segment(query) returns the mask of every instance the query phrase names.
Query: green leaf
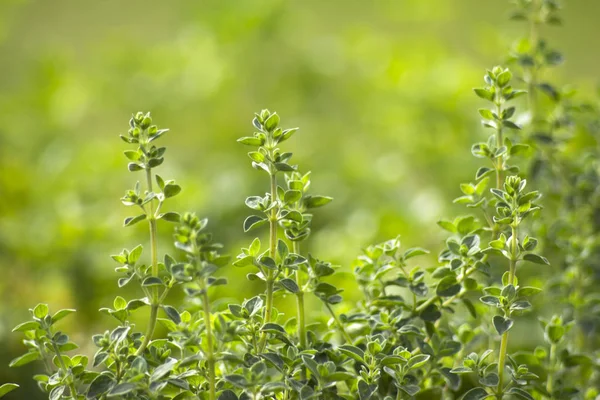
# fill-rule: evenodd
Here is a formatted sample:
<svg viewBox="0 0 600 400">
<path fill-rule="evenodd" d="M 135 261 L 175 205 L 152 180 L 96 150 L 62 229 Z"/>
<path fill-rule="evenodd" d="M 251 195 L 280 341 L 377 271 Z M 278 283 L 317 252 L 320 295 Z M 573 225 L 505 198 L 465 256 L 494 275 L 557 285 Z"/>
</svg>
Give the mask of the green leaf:
<svg viewBox="0 0 600 400">
<path fill-rule="evenodd" d="M 473 89 L 476 95 L 481 98 L 489 101 L 493 101 L 494 99 L 494 93 L 489 90 L 481 88 L 477 88 Z"/>
<path fill-rule="evenodd" d="M 302 198 L 302 194 L 300 191 L 296 190 L 289 190 L 285 192 L 284 199 L 283 199 L 285 204 L 290 204 L 294 203 Z"/>
<path fill-rule="evenodd" d="M 127 301 L 123 298 L 121 296 L 117 296 L 114 300 L 113 302 L 113 306 L 115 310 L 122 310 L 126 308 L 127 306 Z"/>
<path fill-rule="evenodd" d="M 493 172 L 494 170 L 490 168 L 486 167 L 481 167 L 477 170 L 475 178 L 477 180 L 481 179 L 486 176 Z"/>
<path fill-rule="evenodd" d="M 66 389 L 66 386 L 62 385 L 61 386 L 57 386 L 52 389 L 49 394 L 49 400 L 58 400 L 62 398 L 62 396 Z"/>
<path fill-rule="evenodd" d="M 445 220 L 441 220 L 437 222 L 438 225 L 445 230 L 453 233 L 457 232 L 457 228 L 456 227 L 452 222 Z"/>
<path fill-rule="evenodd" d="M 508 70 L 505 70 L 505 71 L 498 75 L 497 78 L 497 82 L 500 87 L 503 87 L 507 85 L 510 81 L 512 77 L 512 73 Z"/>
<path fill-rule="evenodd" d="M 459 284 L 454 276 L 447 276 L 441 280 L 438 284 L 436 290 L 436 295 L 443 297 L 450 297 L 455 295 L 459 293 L 461 289 L 461 285 Z"/>
<path fill-rule="evenodd" d="M 9 367 L 17 367 L 28 364 L 29 363 L 35 361 L 39 359 L 39 353 L 36 351 L 32 351 L 18 357 L 14 359 L 9 363 Z"/>
<path fill-rule="evenodd" d="M 250 230 L 258 227 L 266 223 L 267 221 L 268 220 L 258 216 L 253 215 L 246 218 L 243 224 L 244 232 L 248 232 Z"/>
<path fill-rule="evenodd" d="M 170 359 L 165 363 L 159 366 L 155 369 L 150 377 L 150 382 L 153 382 L 159 380 L 172 371 L 175 365 L 176 363 L 177 365 L 178 360 L 174 358 Z"/>
<path fill-rule="evenodd" d="M 95 399 L 102 395 L 107 394 L 112 388 L 116 383 L 111 377 L 106 374 L 101 374 L 96 377 L 89 386 L 86 396 L 87 399 Z"/>
<path fill-rule="evenodd" d="M 112 397 L 124 395 L 133 391 L 137 388 L 137 385 L 133 383 L 127 382 L 116 385 L 112 389 L 108 394 L 108 397 Z"/>
<path fill-rule="evenodd" d="M 326 196 L 320 196 L 317 195 L 313 196 L 306 196 L 304 199 L 304 204 L 307 209 L 316 208 L 324 206 L 329 203 L 333 200 L 333 198 Z"/>
<path fill-rule="evenodd" d="M 73 313 L 77 312 L 76 311 L 75 309 L 62 309 L 55 313 L 52 317 L 52 323 L 54 323 Z"/>
<path fill-rule="evenodd" d="M 495 118 L 491 110 L 482 108 L 478 110 L 479 114 L 484 118 L 488 120 L 494 120 Z"/>
<path fill-rule="evenodd" d="M 136 224 L 137 223 L 146 219 L 146 214 L 142 214 L 134 217 L 129 217 L 125 218 L 123 226 L 131 226 Z"/>
<path fill-rule="evenodd" d="M 520 399 L 529 400 L 534 400 L 534 397 L 526 391 L 520 388 L 515 387 L 508 389 L 507 393 L 512 395 Z"/>
<path fill-rule="evenodd" d="M 163 190 L 163 195 L 164 193 L 165 198 L 170 198 L 175 196 L 181 192 L 181 187 L 178 185 L 174 183 L 167 183 Z"/>
<path fill-rule="evenodd" d="M 355 346 L 349 345 L 343 345 L 338 348 L 341 353 L 353 359 L 358 362 L 364 362 L 364 351 L 359 348 Z"/>
<path fill-rule="evenodd" d="M 545 258 L 541 256 L 536 254 L 531 253 L 523 256 L 523 259 L 530 262 L 538 264 L 541 264 L 550 265 L 549 261 Z"/>
<path fill-rule="evenodd" d="M 254 137 L 243 137 L 238 139 L 237 138 L 237 142 L 245 145 L 258 147 L 262 145 L 263 144 L 261 139 Z"/>
<path fill-rule="evenodd" d="M 6 383 L 0 386 L 0 397 L 2 397 L 9 393 L 10 392 L 20 387 L 19 386 L 19 385 L 12 383 Z"/>
<path fill-rule="evenodd" d="M 164 285 L 164 283 L 162 279 L 158 277 L 152 276 L 148 276 L 150 277 L 145 278 L 142 283 L 142 286 L 147 286 L 145 287 L 151 286 Z"/>
<path fill-rule="evenodd" d="M 38 322 L 34 321 L 29 321 L 20 324 L 13 328 L 12 332 L 24 332 L 38 329 L 40 328 L 40 324 Z"/>
<path fill-rule="evenodd" d="M 409 369 L 416 369 L 422 366 L 429 360 L 430 356 L 425 354 L 419 354 L 421 355 L 416 355 L 411 357 L 408 364 Z"/>
<path fill-rule="evenodd" d="M 181 317 L 178 311 L 174 307 L 166 305 L 163 305 L 162 307 L 164 311 L 167 315 L 174 323 L 179 324 L 181 323 Z"/>
<path fill-rule="evenodd" d="M 461 399 L 462 400 L 480 400 L 484 399 L 489 396 L 485 389 L 481 388 L 477 387 L 479 388 L 474 388 L 468 391 Z"/>
<path fill-rule="evenodd" d="M 520 287 L 517 291 L 518 296 L 529 297 L 534 296 L 542 292 L 542 289 L 541 289 L 534 287 Z"/>
<path fill-rule="evenodd" d="M 257 163 L 261 163 L 265 161 L 265 155 L 259 152 L 255 152 L 249 152 L 248 155 L 253 161 Z"/>
<path fill-rule="evenodd" d="M 284 278 L 279 281 L 280 284 L 287 290 L 292 293 L 297 293 L 301 290 L 300 289 L 296 282 L 293 280 L 289 278 Z"/>
<path fill-rule="evenodd" d="M 429 251 L 425 249 L 417 247 L 413 248 L 411 248 L 405 251 L 402 257 L 406 260 L 416 256 L 429 254 Z"/>
<path fill-rule="evenodd" d="M 493 317 L 493 323 L 495 328 L 499 335 L 502 335 L 506 332 L 513 326 L 513 321 L 514 320 L 497 315 Z"/>
<path fill-rule="evenodd" d="M 167 212 L 165 213 L 159 214 L 156 219 L 161 219 L 170 222 L 179 223 L 181 219 L 181 217 L 179 213 L 175 212 Z"/>
<path fill-rule="evenodd" d="M 48 305 L 43 303 L 39 303 L 41 304 L 36 305 L 34 309 L 33 310 L 33 314 L 35 318 L 41 319 L 45 318 L 48 314 L 49 310 Z"/>
</svg>

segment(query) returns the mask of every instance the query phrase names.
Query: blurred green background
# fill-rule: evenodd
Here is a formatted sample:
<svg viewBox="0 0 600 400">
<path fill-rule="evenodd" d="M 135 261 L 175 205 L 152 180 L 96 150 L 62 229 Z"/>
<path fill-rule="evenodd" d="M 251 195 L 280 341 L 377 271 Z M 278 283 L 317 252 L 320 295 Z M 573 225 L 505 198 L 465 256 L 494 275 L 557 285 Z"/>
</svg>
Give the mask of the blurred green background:
<svg viewBox="0 0 600 400">
<path fill-rule="evenodd" d="M 109 255 L 148 241 L 146 225 L 122 229 L 122 220 L 131 212 L 118 200 L 141 176 L 128 172 L 122 151 L 128 148 L 117 135 L 126 132 L 129 116 L 137 110 L 151 111 L 158 126 L 172 129 L 161 141 L 168 149 L 160 174 L 181 184 L 184 192 L 167 206 L 173 210 L 192 210 L 210 218 L 210 228 L 233 256 L 252 239 L 254 233 L 244 234 L 240 226 L 248 212 L 243 203 L 246 196 L 268 191 L 267 176 L 251 168 L 245 147 L 236 143 L 238 137 L 252 134 L 252 114 L 264 107 L 279 112 L 284 127 L 300 126 L 300 132 L 286 145 L 302 171 L 312 170 L 313 192 L 335 197 L 333 204 L 315 213 L 315 229 L 308 248 L 315 256 L 340 264 L 348 280 L 340 285 L 352 289 L 351 262 L 367 244 L 401 235 L 405 246 L 423 246 L 437 253 L 445 236 L 435 223 L 438 219 L 465 211 L 450 201 L 459 194 L 458 183 L 472 179 L 479 162 L 470 155 L 470 143 L 488 136 L 479 125 L 476 109 L 481 105 L 470 89 L 481 84 L 484 69 L 503 61 L 511 44 L 524 32 L 524 25 L 508 21 L 509 1 L 475 0 L 273 0 L 233 1 L 64 0 L 46 1 L 0 0 L 0 382 L 11 381 L 26 387 L 15 398 L 40 398 L 29 376 L 39 368 L 38 364 L 10 371 L 6 364 L 24 350 L 19 336 L 9 330 L 28 316 L 27 308 L 46 301 L 52 308 L 71 307 L 80 311 L 62 325 L 87 353 L 94 352 L 89 335 L 115 326 L 110 319 L 96 312 L 118 294 L 131 298 L 139 293 L 119 290 Z M 600 53 L 592 50 L 600 37 L 600 2 L 569 0 L 563 13 L 567 26 L 542 32 L 553 46 L 564 51 L 567 63 L 549 78 L 560 83 L 573 83 L 585 93 L 594 92 Z M 228 267 L 229 285 L 216 294 L 223 299 L 250 297 L 264 290 L 245 281 L 246 272 Z M 171 251 L 171 226 L 162 225 L 160 251 Z M 355 299 L 351 290 L 346 295 L 349 308 Z M 319 313 L 318 303 L 312 302 L 310 314 Z M 424 262 L 435 265 L 435 255 Z"/>
</svg>

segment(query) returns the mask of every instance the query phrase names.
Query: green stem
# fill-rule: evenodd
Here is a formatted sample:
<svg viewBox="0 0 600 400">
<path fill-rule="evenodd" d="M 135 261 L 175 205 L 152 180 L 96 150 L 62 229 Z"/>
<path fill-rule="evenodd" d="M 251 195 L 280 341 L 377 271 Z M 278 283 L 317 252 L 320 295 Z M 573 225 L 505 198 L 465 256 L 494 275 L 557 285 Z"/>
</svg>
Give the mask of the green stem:
<svg viewBox="0 0 600 400">
<path fill-rule="evenodd" d="M 149 223 L 151 255 L 151 266 L 152 276 L 157 277 L 158 275 L 157 248 L 157 222 L 155 217 L 154 200 L 149 202 L 149 212 L 147 218 Z M 141 355 L 144 351 L 151 340 L 155 330 L 159 304 L 158 293 L 158 287 L 153 286 L 151 299 L 151 308 L 148 326 L 142 343 L 135 355 Z M 147 188 L 150 193 L 153 189 L 152 180 L 152 173 L 150 168 L 146 168 L 146 172 Z"/>
<path fill-rule="evenodd" d="M 62 358 L 62 355 L 58 346 L 53 340 L 51 340 L 52 346 L 57 357 L 59 361 L 61 367 L 64 372 L 65 376 L 69 375 L 70 374 L 69 370 L 66 366 Z M 77 391 L 75 387 L 74 383 L 72 379 L 69 379 L 69 383 L 68 385 L 70 392 L 70 394 L 73 399 L 77 399 Z M 51 337 L 51 332 L 47 329 L 48 336 Z"/>
<path fill-rule="evenodd" d="M 303 282 L 300 269 L 299 267 L 295 272 L 296 278 L 296 282 L 299 288 L 299 292 L 296 293 L 297 307 L 298 330 L 299 342 L 302 349 L 307 349 L 306 325 L 305 314 Z M 293 252 L 296 254 L 300 254 L 300 243 L 296 241 L 292 242 Z"/>
<path fill-rule="evenodd" d="M 500 348 L 499 352 L 498 371 L 499 383 L 498 381 L 497 391 L 498 399 L 502 399 L 503 391 L 503 381 L 506 358 L 508 347 L 508 330 L 502 336 Z M 512 228 L 511 245 L 511 257 L 509 263 L 509 271 L 508 284 L 514 285 L 516 268 L 517 248 L 517 227 L 514 223 L 511 227 Z"/>
<path fill-rule="evenodd" d="M 273 303 L 273 291 L 275 276 L 273 270 L 268 269 L 266 279 L 266 304 L 263 323 L 271 323 Z M 276 260 L 277 236 L 277 213 L 278 207 L 272 207 L 271 214 L 269 219 L 270 231 L 270 248 L 269 252 L 271 259 Z M 276 174 L 273 172 L 270 176 L 271 201 L 277 201 L 277 187 Z M 260 347 L 260 351 L 262 351 L 266 344 L 267 335 L 265 331 L 261 336 Z"/>
<path fill-rule="evenodd" d="M 497 129 L 496 138 L 496 144 L 497 148 L 503 147 L 503 138 L 502 115 L 502 107 L 500 103 L 496 103 L 496 114 L 498 115 L 499 121 L 496 121 L 498 125 Z M 504 166 L 504 156 L 499 156 L 497 160 L 496 171 L 496 187 L 501 189 L 502 181 L 502 173 Z"/>
<path fill-rule="evenodd" d="M 556 358 L 556 345 L 552 344 L 550 348 L 549 362 L 549 366 L 548 373 L 546 389 L 549 394 L 550 394 L 550 398 L 552 398 L 553 386 L 553 375 L 555 370 Z"/>
<path fill-rule="evenodd" d="M 537 83 L 537 66 L 533 65 L 529 70 L 528 89 L 528 104 L 531 114 L 531 123 L 535 128 L 537 109 L 537 93 L 536 89 Z M 529 40 L 534 52 L 536 51 L 538 40 L 538 19 L 536 14 L 539 12 L 540 6 L 538 0 L 533 0 L 532 9 L 533 11 L 530 17 L 530 27 Z M 533 55 L 535 59 L 535 54 L 533 54 Z"/>
<path fill-rule="evenodd" d="M 352 344 L 352 339 L 345 329 L 344 325 L 342 323 L 331 307 L 331 305 L 325 302 L 324 303 L 329 312 L 332 316 L 341 333 L 345 340 L 348 344 Z"/>
<path fill-rule="evenodd" d="M 203 315 L 205 324 L 207 341 L 206 345 L 209 381 L 209 400 L 216 400 L 215 366 L 215 359 L 213 349 L 213 341 L 210 306 L 207 288 L 205 283 L 203 280 L 201 284 L 203 311 Z"/>
</svg>

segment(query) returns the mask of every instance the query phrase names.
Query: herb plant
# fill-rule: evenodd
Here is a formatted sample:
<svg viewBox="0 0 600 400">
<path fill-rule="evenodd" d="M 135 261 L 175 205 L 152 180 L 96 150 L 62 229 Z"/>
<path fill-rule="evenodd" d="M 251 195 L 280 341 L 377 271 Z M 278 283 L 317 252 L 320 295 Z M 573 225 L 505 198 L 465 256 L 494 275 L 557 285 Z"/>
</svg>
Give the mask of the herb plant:
<svg viewBox="0 0 600 400">
<path fill-rule="evenodd" d="M 181 192 L 181 186 L 156 174 L 167 151 L 154 143 L 168 131 L 155 126 L 149 113 L 135 113 L 122 140 L 134 147 L 125 151 L 129 171 L 145 175 L 120 201 L 137 211 L 123 225 L 149 224 L 149 251 L 145 255 L 141 244 L 111 257 L 117 262 L 118 286 L 137 284 L 140 298 L 127 300 L 118 295 L 102 312 L 114 318 L 115 325 L 91 338 L 97 349 L 94 355 L 72 354 L 78 348 L 60 328 L 60 321 L 76 310 L 66 309 L 52 313 L 45 303 L 31 308 L 31 319 L 13 328 L 23 334 L 27 352 L 10 363 L 15 367 L 39 360 L 46 371 L 33 377 L 48 399 L 183 399 L 233 400 L 358 399 L 363 400 L 424 399 L 595 399 L 600 393 L 597 360 L 598 300 L 589 293 L 598 278 L 600 184 L 599 105 L 577 100 L 573 91 L 558 89 L 544 80 L 546 69 L 559 63 L 563 57 L 539 39 L 541 25 L 559 23 L 559 6 L 554 0 L 519 0 L 513 18 L 529 22 L 529 37 L 520 40 L 505 67 L 497 66 L 485 72 L 483 86 L 473 91 L 484 106 L 477 111 L 490 137 L 473 145 L 470 152 L 482 162 L 471 181 L 460 184 L 461 195 L 453 201 L 466 207 L 463 214 L 438 221 L 448 235 L 433 267 L 416 265 L 430 253 L 421 247 L 403 249 L 399 237 L 365 247 L 352 266 L 362 297 L 343 314 L 335 306 L 343 302 L 343 288 L 336 286 L 336 266 L 307 251 L 315 209 L 329 204 L 333 198 L 310 193 L 311 173 L 302 173 L 284 147 L 298 128 L 282 129 L 279 114 L 264 109 L 251 120 L 254 132 L 237 140 L 250 148 L 251 166 L 267 176 L 264 195 L 250 195 L 245 202 L 251 213 L 242 224 L 244 232 L 259 232 L 232 262 L 207 229 L 208 222 L 192 212 L 179 213 L 165 210 L 165 202 Z M 248 270 L 247 280 L 261 282 L 265 292 L 225 307 L 215 303 L 212 288 L 228 283 L 218 272 L 230 265 Z M 515 349 L 512 333 L 526 311 L 539 317 L 544 342 L 533 348 Z M 328 322 L 323 324 L 307 319 L 306 297 L 315 295 Z M 157 223 L 174 223 L 173 244 L 158 243 Z M 292 295 L 297 306 L 291 317 L 277 310 L 278 301 Z M 182 305 L 168 304 L 168 294 L 178 285 L 186 296 Z M 554 276 L 544 288 L 529 284 L 533 275 Z M 586 156 L 574 161 L 564 149 L 582 145 Z M 140 328 L 130 321 L 133 313 L 147 311 L 147 322 Z M 0 386 L 0 398 L 19 387 L 10 383 Z M 158 323 L 166 329 L 166 336 L 155 334 Z M 584 147 L 577 139 L 582 135 L 591 138 Z"/>
</svg>

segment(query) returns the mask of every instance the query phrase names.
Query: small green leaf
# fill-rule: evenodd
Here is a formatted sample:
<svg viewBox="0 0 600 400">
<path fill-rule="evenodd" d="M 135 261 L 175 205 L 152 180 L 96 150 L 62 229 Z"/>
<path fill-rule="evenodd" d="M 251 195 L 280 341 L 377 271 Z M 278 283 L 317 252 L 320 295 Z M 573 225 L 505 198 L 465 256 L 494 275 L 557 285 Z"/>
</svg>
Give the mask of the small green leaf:
<svg viewBox="0 0 600 400">
<path fill-rule="evenodd" d="M 24 332 L 38 329 L 40 328 L 40 324 L 38 322 L 34 321 L 29 321 L 20 324 L 13 328 L 12 332 Z"/>
<path fill-rule="evenodd" d="M 539 255 L 530 253 L 532 254 L 527 254 L 523 256 L 523 259 L 530 262 L 538 264 L 541 264 L 550 265 L 549 261 L 545 258 Z"/>
<path fill-rule="evenodd" d="M 87 399 L 95 399 L 102 395 L 107 394 L 112 388 L 116 383 L 111 377 L 106 374 L 101 374 L 96 377 L 89 386 L 86 396 Z"/>
<path fill-rule="evenodd" d="M 136 224 L 137 223 L 146 219 L 146 214 L 142 214 L 134 217 L 129 217 L 125 218 L 123 226 L 131 226 Z"/>
<path fill-rule="evenodd" d="M 138 387 L 135 383 L 126 382 L 117 385 L 112 388 L 108 394 L 108 397 L 122 396 L 133 391 Z"/>
<path fill-rule="evenodd" d="M 181 192 L 181 187 L 178 185 L 174 183 L 167 183 L 164 188 L 163 191 L 165 198 L 170 198 L 175 196 Z"/>
<path fill-rule="evenodd" d="M 39 303 L 33 310 L 33 314 L 35 318 L 41 319 L 45 318 L 48 315 L 49 309 L 47 304 Z"/>
<path fill-rule="evenodd" d="M 345 355 L 353 359 L 358 362 L 364 362 L 364 351 L 359 348 L 355 346 L 349 345 L 343 345 L 339 347 L 339 351 Z"/>
<path fill-rule="evenodd" d="M 164 285 L 164 283 L 162 279 L 158 277 L 152 276 L 145 278 L 143 282 L 142 281 L 142 286 L 146 286 L 147 287 L 149 286 Z"/>
<path fill-rule="evenodd" d="M 162 307 L 165 312 L 170 319 L 176 324 L 180 324 L 181 322 L 181 317 L 178 311 L 174 307 L 166 305 L 162 306 Z"/>
<path fill-rule="evenodd" d="M 267 222 L 267 221 L 268 220 L 258 216 L 253 215 L 246 218 L 243 224 L 244 232 L 248 232 L 250 230 L 258 227 L 262 225 Z"/>
<path fill-rule="evenodd" d="M 161 219 L 170 222 L 179 223 L 181 219 L 181 217 L 179 213 L 175 212 L 167 212 L 165 213 L 159 214 L 156 219 Z"/>
<path fill-rule="evenodd" d="M 315 195 L 317 196 L 306 196 L 304 199 L 304 204 L 306 208 L 310 209 L 324 206 L 329 203 L 333 200 L 333 198 L 326 196 L 321 196 Z"/>
<path fill-rule="evenodd" d="M 403 255 L 403 259 L 407 260 L 413 257 L 429 254 L 429 251 L 425 249 L 417 247 L 413 248 L 411 248 L 405 251 Z"/>
<path fill-rule="evenodd" d="M 9 393 L 10 392 L 20 387 L 19 386 L 19 385 L 12 383 L 6 383 L 1 386 L 0 387 L 0 397 L 2 397 Z"/>
<path fill-rule="evenodd" d="M 52 317 L 52 323 L 54 323 L 73 313 L 77 312 L 76 311 L 75 309 L 62 309 L 55 313 Z"/>
<path fill-rule="evenodd" d="M 497 315 L 493 317 L 493 323 L 495 328 L 499 335 L 502 335 L 506 332 L 513 326 L 513 321 L 514 320 Z"/>
<path fill-rule="evenodd" d="M 279 281 L 280 284 L 287 290 L 292 293 L 297 293 L 301 290 L 300 289 L 296 282 L 293 280 L 289 278 L 284 278 Z"/>
<path fill-rule="evenodd" d="M 32 351 L 34 352 L 29 352 L 14 359 L 9 363 L 9 367 L 17 367 L 28 364 L 29 363 L 39 359 L 39 353 L 36 351 Z"/>
<path fill-rule="evenodd" d="M 489 396 L 485 389 L 481 388 L 477 387 L 479 388 L 474 388 L 468 391 L 461 399 L 462 400 L 480 400 L 484 399 Z"/>
<path fill-rule="evenodd" d="M 454 276 L 447 276 L 441 280 L 438 284 L 436 290 L 436 295 L 443 297 L 450 297 L 455 295 L 459 293 L 461 289 L 461 285 L 459 284 Z"/>
<path fill-rule="evenodd" d="M 529 400 L 534 400 L 533 396 L 523 389 L 517 387 L 513 387 L 508 390 L 507 393 L 512 395 L 520 399 Z"/>
</svg>

